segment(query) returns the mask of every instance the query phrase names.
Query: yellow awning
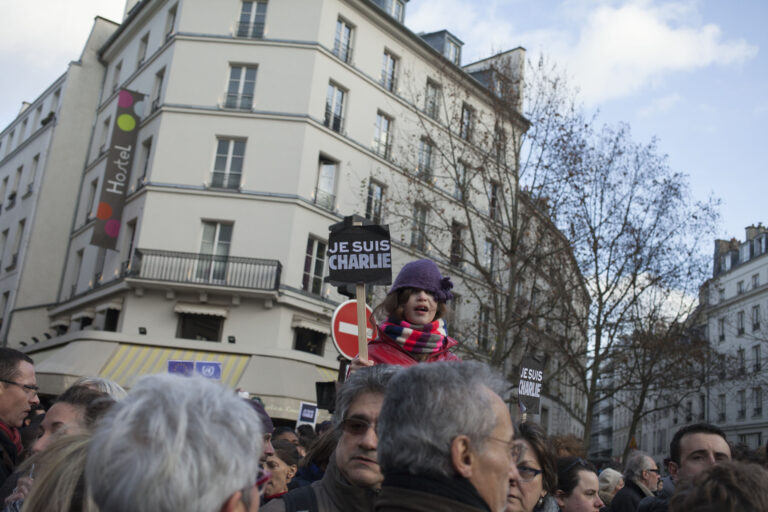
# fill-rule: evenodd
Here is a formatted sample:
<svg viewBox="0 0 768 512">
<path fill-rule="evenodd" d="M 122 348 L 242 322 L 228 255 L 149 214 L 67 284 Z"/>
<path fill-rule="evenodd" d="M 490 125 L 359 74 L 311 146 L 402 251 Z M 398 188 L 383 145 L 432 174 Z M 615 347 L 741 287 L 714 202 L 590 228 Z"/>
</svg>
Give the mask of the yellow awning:
<svg viewBox="0 0 768 512">
<path fill-rule="evenodd" d="M 222 384 L 234 388 L 240 379 L 249 359 L 248 355 L 227 354 L 208 351 L 164 348 L 125 344 L 121 344 L 116 352 L 103 368 L 98 376 L 113 380 L 129 389 L 139 377 L 149 374 L 163 373 L 167 372 L 169 360 L 179 360 L 222 363 Z"/>
</svg>

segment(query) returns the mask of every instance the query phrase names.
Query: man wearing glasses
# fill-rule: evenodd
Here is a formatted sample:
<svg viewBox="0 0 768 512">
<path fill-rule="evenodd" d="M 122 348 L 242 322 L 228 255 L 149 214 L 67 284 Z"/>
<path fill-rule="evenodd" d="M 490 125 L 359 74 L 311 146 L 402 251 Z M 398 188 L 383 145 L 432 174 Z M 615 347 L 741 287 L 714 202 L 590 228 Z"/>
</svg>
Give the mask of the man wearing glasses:
<svg viewBox="0 0 768 512">
<path fill-rule="evenodd" d="M 386 395 L 379 420 L 379 461 L 385 478 L 375 506 L 376 512 L 478 512 L 482 511 L 501 512 L 505 510 L 510 480 L 519 480 L 517 466 L 521 446 L 514 440 L 514 431 L 508 408 L 501 397 L 509 386 L 485 365 L 475 362 L 437 362 L 409 367 L 393 378 Z"/>
<path fill-rule="evenodd" d="M 626 464 L 624 474 L 625 485 L 614 497 L 610 504 L 612 512 L 636 512 L 639 504 L 643 498 L 653 496 L 657 490 L 660 477 L 660 471 L 655 461 L 644 452 L 635 450 L 629 457 Z"/>
<path fill-rule="evenodd" d="M 322 512 L 367 512 L 373 510 L 373 502 L 383 479 L 377 459 L 378 441 L 377 426 L 385 391 L 390 379 L 402 369 L 396 366 L 379 365 L 368 368 L 362 368 L 353 373 L 337 392 L 334 419 L 335 430 L 338 440 L 335 451 L 331 456 L 323 478 L 307 486 L 290 491 L 279 499 L 272 500 L 263 507 L 264 512 L 284 512 L 299 511 Z"/>
<path fill-rule="evenodd" d="M 12 474 L 15 466 L 19 461 L 19 456 L 23 448 L 19 430 L 32 407 L 40 403 L 37 392 L 35 373 L 32 359 L 26 355 L 16 350 L 8 348 L 0 348 L 0 486 Z"/>
</svg>

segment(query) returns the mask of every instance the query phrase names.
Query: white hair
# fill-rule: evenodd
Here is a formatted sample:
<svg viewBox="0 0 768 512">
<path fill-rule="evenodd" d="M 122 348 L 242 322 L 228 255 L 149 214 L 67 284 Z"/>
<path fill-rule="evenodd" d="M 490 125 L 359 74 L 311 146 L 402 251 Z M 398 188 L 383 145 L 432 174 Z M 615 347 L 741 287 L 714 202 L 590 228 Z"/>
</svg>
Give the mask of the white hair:
<svg viewBox="0 0 768 512">
<path fill-rule="evenodd" d="M 98 377 L 81 377 L 74 383 L 72 387 L 77 386 L 82 386 L 97 390 L 107 394 L 116 401 L 121 400 L 126 396 L 127 392 L 121 385 L 116 382 L 109 379 Z"/>
<path fill-rule="evenodd" d="M 167 374 L 144 376 L 124 399 L 116 403 L 96 427 L 87 459 L 86 478 L 94 499 L 101 510 L 113 512 L 144 510 L 158 512 L 218 512 L 226 500 L 239 490 L 247 494 L 257 480 L 262 443 L 261 423 L 257 414 L 246 402 L 221 385 L 199 377 L 184 377 Z"/>
</svg>

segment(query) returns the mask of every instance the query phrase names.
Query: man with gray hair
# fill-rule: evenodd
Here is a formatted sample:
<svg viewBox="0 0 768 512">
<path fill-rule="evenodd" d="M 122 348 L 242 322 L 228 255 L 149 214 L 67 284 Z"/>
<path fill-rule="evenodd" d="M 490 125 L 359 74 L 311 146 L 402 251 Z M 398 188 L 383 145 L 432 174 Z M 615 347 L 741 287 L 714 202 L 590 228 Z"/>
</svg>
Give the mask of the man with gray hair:
<svg viewBox="0 0 768 512">
<path fill-rule="evenodd" d="M 477 362 L 438 362 L 409 367 L 393 378 L 386 395 L 379 420 L 379 463 L 384 476 L 383 487 L 374 507 L 377 512 L 403 511 L 422 512 L 432 511 L 469 512 L 485 511 L 498 512 L 505 510 L 510 480 L 519 479 L 516 466 L 521 451 L 514 438 L 514 430 L 508 408 L 502 399 L 508 386 L 485 365 Z"/>
<path fill-rule="evenodd" d="M 263 507 L 263 512 L 291 512 L 298 511 L 321 512 L 368 512 L 373 510 L 373 502 L 383 479 L 377 460 L 378 437 L 376 428 L 385 392 L 390 379 L 402 369 L 398 366 L 379 365 L 356 370 L 341 387 L 337 394 L 334 415 L 335 434 L 339 438 L 322 479 L 289 492 L 278 499 L 272 500 Z"/>
<path fill-rule="evenodd" d="M 654 460 L 643 451 L 633 451 L 626 463 L 624 473 L 625 486 L 616 494 L 611 502 L 611 512 L 636 512 L 640 502 L 644 497 L 653 496 L 657 490 L 660 477 L 660 472 L 658 466 Z"/>
<path fill-rule="evenodd" d="M 168 374 L 144 376 L 122 401 L 117 402 L 96 427 L 89 450 L 86 467 L 86 480 L 100 511 L 125 512 L 140 510 L 159 512 L 254 512 L 258 510 L 260 497 L 259 488 L 265 481 L 259 468 L 262 440 L 261 424 L 255 411 L 233 392 L 216 383 L 197 377 L 184 377 Z"/>
</svg>

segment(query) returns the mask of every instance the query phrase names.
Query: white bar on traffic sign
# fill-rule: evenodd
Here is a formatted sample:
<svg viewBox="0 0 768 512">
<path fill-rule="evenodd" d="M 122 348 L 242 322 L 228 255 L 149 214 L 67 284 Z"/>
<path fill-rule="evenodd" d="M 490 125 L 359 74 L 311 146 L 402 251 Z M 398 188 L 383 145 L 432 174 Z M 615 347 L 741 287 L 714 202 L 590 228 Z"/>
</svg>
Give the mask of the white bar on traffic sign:
<svg viewBox="0 0 768 512">
<path fill-rule="evenodd" d="M 357 335 L 358 333 L 358 327 L 356 324 L 352 324 L 347 322 L 339 322 L 339 331 L 344 334 Z M 366 329 L 366 334 L 367 338 L 371 338 L 373 334 L 373 329 Z"/>
</svg>

